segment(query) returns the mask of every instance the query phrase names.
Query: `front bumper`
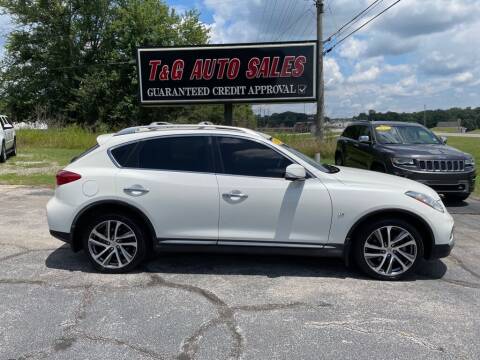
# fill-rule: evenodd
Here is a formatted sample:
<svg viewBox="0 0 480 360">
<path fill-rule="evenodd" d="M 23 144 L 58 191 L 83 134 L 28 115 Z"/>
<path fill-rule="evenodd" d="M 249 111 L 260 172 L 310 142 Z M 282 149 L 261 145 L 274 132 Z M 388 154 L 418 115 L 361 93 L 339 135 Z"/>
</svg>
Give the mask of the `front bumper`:
<svg viewBox="0 0 480 360">
<path fill-rule="evenodd" d="M 431 252 L 428 257 L 429 260 L 436 259 L 444 258 L 449 256 L 455 244 L 454 229 L 452 229 L 449 242 L 446 244 L 434 244 L 432 248 Z"/>
<path fill-rule="evenodd" d="M 462 172 L 440 173 L 409 170 L 403 168 L 392 166 L 391 171 L 392 174 L 420 182 L 430 187 L 440 194 L 471 194 L 475 189 L 476 171 L 474 170 Z"/>
<path fill-rule="evenodd" d="M 72 238 L 70 233 L 61 232 L 53 230 L 50 230 L 50 234 L 54 237 L 66 243 L 71 244 L 72 242 Z"/>
</svg>

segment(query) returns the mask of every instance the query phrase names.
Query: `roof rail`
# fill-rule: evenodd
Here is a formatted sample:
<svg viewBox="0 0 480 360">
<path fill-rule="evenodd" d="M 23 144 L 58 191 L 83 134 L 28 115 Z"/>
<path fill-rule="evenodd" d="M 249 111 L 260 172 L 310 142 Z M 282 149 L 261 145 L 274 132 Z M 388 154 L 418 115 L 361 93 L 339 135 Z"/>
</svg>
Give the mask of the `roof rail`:
<svg viewBox="0 0 480 360">
<path fill-rule="evenodd" d="M 154 125 L 138 126 L 126 128 L 119 131 L 113 136 L 118 136 L 138 133 L 143 132 L 157 131 L 166 130 L 173 130 L 177 129 L 182 130 L 225 130 L 241 132 L 257 136 L 261 136 L 256 131 L 249 129 L 229 126 L 200 123 L 201 124 L 170 124 Z"/>
</svg>

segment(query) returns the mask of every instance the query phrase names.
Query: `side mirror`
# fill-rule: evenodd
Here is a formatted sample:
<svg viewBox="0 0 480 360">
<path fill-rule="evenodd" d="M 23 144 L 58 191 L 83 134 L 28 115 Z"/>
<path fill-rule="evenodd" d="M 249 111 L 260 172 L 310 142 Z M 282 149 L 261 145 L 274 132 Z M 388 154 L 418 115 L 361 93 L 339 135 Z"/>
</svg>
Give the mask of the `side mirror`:
<svg viewBox="0 0 480 360">
<path fill-rule="evenodd" d="M 358 139 L 359 142 L 364 143 L 370 143 L 370 137 L 365 135 L 361 136 Z"/>
<path fill-rule="evenodd" d="M 447 144 L 448 138 L 444 136 L 441 136 L 441 141 L 442 139 L 443 144 Z"/>
<path fill-rule="evenodd" d="M 4 129 L 13 129 L 13 125 L 9 124 L 5 124 L 4 127 Z"/>
<path fill-rule="evenodd" d="M 304 167 L 300 165 L 296 164 L 291 164 L 286 168 L 285 179 L 294 181 L 297 180 L 305 180 L 307 175 Z"/>
</svg>

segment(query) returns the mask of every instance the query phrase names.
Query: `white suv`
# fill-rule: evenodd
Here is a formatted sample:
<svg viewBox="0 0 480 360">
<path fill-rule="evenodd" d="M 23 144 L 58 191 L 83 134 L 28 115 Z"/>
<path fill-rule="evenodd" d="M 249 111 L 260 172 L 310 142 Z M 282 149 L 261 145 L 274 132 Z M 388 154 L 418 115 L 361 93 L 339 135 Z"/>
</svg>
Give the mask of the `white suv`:
<svg viewBox="0 0 480 360">
<path fill-rule="evenodd" d="M 454 222 L 435 191 L 417 182 L 376 172 L 318 164 L 310 158 L 269 136 L 247 129 L 207 125 L 159 125 L 124 129 L 118 133 L 99 136 L 97 145 L 80 156 L 58 174 L 55 195 L 47 205 L 49 227 L 52 235 L 71 244 L 74 251 L 84 249 L 95 268 L 104 272 L 116 273 L 128 271 L 139 265 L 154 248 L 162 251 L 195 250 L 279 253 L 344 257 L 347 264 L 352 260 L 366 273 L 379 279 L 398 279 L 412 272 L 420 260 L 448 256 L 454 244 L 453 232 Z"/>
<path fill-rule="evenodd" d="M 3 115 L 0 115 L 0 163 L 6 162 L 8 154 L 15 156 L 17 152 L 16 145 L 16 136 L 13 124 L 11 124 L 7 117 Z"/>
</svg>

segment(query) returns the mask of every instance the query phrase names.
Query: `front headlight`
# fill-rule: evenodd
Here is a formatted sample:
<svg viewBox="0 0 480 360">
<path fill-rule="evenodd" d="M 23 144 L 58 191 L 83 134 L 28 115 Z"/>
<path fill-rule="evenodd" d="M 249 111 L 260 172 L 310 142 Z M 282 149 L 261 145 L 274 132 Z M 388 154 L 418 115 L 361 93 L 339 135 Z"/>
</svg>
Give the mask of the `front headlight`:
<svg viewBox="0 0 480 360">
<path fill-rule="evenodd" d="M 470 159 L 465 160 L 465 165 L 468 166 L 475 166 L 475 160 L 474 158 L 470 158 Z"/>
<path fill-rule="evenodd" d="M 406 195 L 415 199 L 427 205 L 440 212 L 444 213 L 444 208 L 443 204 L 441 200 L 436 200 L 429 196 L 425 194 L 416 192 L 414 191 L 409 191 L 405 193 Z"/>
<path fill-rule="evenodd" d="M 398 165 L 404 165 L 411 166 L 415 165 L 415 163 L 414 159 L 408 158 L 392 158 L 392 160 L 393 164 Z"/>
</svg>

